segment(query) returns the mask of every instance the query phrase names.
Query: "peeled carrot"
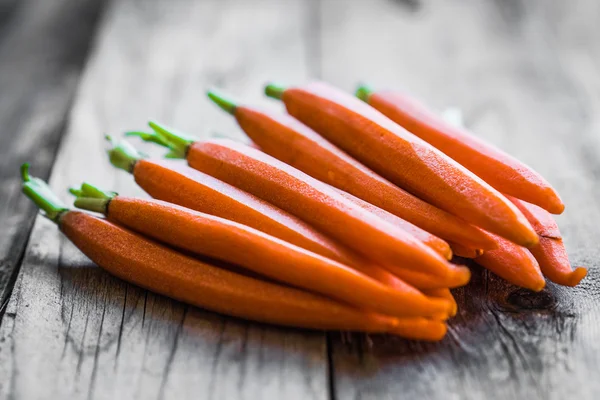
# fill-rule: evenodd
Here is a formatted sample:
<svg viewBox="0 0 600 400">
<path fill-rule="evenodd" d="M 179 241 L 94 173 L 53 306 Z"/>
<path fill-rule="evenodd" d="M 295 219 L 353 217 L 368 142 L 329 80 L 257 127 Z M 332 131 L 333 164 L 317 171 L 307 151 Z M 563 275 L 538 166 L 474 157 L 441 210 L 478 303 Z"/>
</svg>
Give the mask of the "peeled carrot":
<svg viewBox="0 0 600 400">
<path fill-rule="evenodd" d="M 113 148 L 109 150 L 109 156 L 113 165 L 132 173 L 137 184 L 152 197 L 198 211 L 234 221 L 246 225 L 313 252 L 346 264 L 350 263 L 346 256 L 346 250 L 330 239 L 296 217 L 252 195 L 201 172 L 175 161 L 146 159 L 125 141 L 113 144 Z"/>
<path fill-rule="evenodd" d="M 433 341 L 438 341 L 443 339 L 447 331 L 447 325 L 441 322 L 423 318 L 413 318 L 409 320 L 399 319 L 399 325 L 390 332 L 392 333 L 407 338 L 411 338 L 416 340 Z"/>
<path fill-rule="evenodd" d="M 464 258 L 472 259 L 477 257 L 485 253 L 480 249 L 473 248 L 465 246 L 460 244 L 454 243 L 450 243 L 450 246 L 454 255 Z"/>
<path fill-rule="evenodd" d="M 394 275 L 413 287 L 421 289 L 455 288 L 466 285 L 469 282 L 471 275 L 469 268 L 462 266 L 456 266 L 451 264 L 450 272 L 443 278 L 434 275 L 407 269 L 396 269 L 393 271 Z"/>
<path fill-rule="evenodd" d="M 497 275 L 516 285 L 536 291 L 541 291 L 545 286 L 545 281 L 537 261 L 527 249 L 511 242 L 498 236 L 494 236 L 498 242 L 498 249 L 487 251 L 479 257 L 475 258 L 475 262 L 493 272 Z"/>
<path fill-rule="evenodd" d="M 469 222 L 524 246 L 534 246 L 537 242 L 537 236 L 524 216 L 501 194 L 471 172 L 435 148 L 404 129 L 373 108 L 354 97 L 323 83 L 314 83 L 301 87 L 285 89 L 272 85 L 267 85 L 266 92 L 269 96 L 282 99 L 289 113 L 361 162 L 399 186 L 420 198 Z"/>
<path fill-rule="evenodd" d="M 190 166 L 257 196 L 301 218 L 343 244 L 390 269 L 403 268 L 429 272 L 441 276 L 446 276 L 450 271 L 447 261 L 421 242 L 406 232 L 357 206 L 340 195 L 329 186 L 262 152 L 240 143 L 224 139 L 199 142 L 183 139 L 177 134 L 151 122 L 156 135 L 151 141 L 170 147 L 172 156 L 179 154 L 187 159 Z M 183 142 L 181 146 L 177 142 Z"/>
<path fill-rule="evenodd" d="M 81 208 L 105 214 L 109 221 L 178 248 L 240 266 L 267 277 L 310 291 L 316 292 L 364 309 L 395 316 L 433 316 L 447 313 L 451 306 L 446 300 L 429 298 L 409 286 L 391 288 L 342 264 L 283 241 L 252 228 L 221 218 L 157 200 L 119 196 L 111 192 L 105 192 L 85 183 L 80 190 L 71 190 L 78 196 L 75 205 Z"/>
<path fill-rule="evenodd" d="M 44 182 L 30 177 L 24 165 L 22 173 L 24 181 L 23 190 L 45 213 L 47 217 L 57 224 L 62 232 L 89 258 L 111 274 L 142 287 L 187 303 L 225 314 L 257 321 L 313 329 L 355 330 L 369 332 L 391 332 L 409 325 L 402 333 L 410 337 L 410 320 L 403 320 L 362 311 L 318 295 L 244 276 L 191 258 L 143 237 L 108 221 L 80 212 L 68 210 L 51 192 Z M 417 330 L 415 336 L 422 337 L 422 319 L 416 318 L 414 322 Z"/>
<path fill-rule="evenodd" d="M 426 290 L 422 291 L 427 295 L 432 297 L 436 297 L 448 300 L 452 304 L 452 308 L 450 316 L 456 316 L 458 309 L 458 305 L 454 297 L 448 288 L 444 288 L 436 289 Z"/>
<path fill-rule="evenodd" d="M 289 115 L 265 111 L 255 108 L 236 104 L 213 91 L 209 91 L 208 96 L 220 107 L 234 116 L 242 129 L 262 151 L 310 175 L 314 178 L 338 188 L 387 211 L 443 239 L 452 241 L 476 248 L 492 249 L 495 243 L 480 230 L 449 213 L 429 204 L 394 185 L 355 160 L 308 127 Z"/>
<path fill-rule="evenodd" d="M 362 85 L 357 91 L 357 96 L 382 113 L 409 131 L 438 149 L 474 173 L 499 191 L 537 205 L 554 214 L 561 214 L 564 210 L 564 205 L 555 189 L 538 173 L 523 163 L 498 148 L 466 131 L 447 122 L 440 116 L 435 114 L 414 99 L 400 93 L 389 91 L 381 91 L 373 92 L 368 88 Z"/>
<path fill-rule="evenodd" d="M 448 243 L 436 236 L 380 208 L 339 189 L 334 189 L 342 196 L 356 204 L 360 207 L 370 212 L 384 220 L 404 230 L 428 246 L 442 256 L 449 260 L 452 258 L 452 251 Z"/>
<path fill-rule="evenodd" d="M 537 206 L 512 197 L 508 197 L 523 213 L 535 229 L 539 236 L 539 244 L 529 249 L 538 262 L 544 275 L 553 282 L 567 286 L 576 286 L 587 274 L 586 268 L 582 267 L 577 267 L 574 271 L 571 267 L 563 240 L 557 224 L 549 213 L 545 210 Z"/>
</svg>

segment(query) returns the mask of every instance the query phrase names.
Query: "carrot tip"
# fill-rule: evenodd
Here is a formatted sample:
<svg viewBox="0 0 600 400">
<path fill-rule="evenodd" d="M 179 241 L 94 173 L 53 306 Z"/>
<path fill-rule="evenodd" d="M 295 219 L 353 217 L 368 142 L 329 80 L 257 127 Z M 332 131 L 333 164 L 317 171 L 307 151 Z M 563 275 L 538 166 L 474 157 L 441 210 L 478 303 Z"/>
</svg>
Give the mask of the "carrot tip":
<svg viewBox="0 0 600 400">
<path fill-rule="evenodd" d="M 573 287 L 578 285 L 582 279 L 586 277 L 588 270 L 584 267 L 577 267 L 576 269 L 567 273 L 561 274 L 558 276 L 554 276 L 549 279 L 555 283 L 565 286 Z"/>
</svg>

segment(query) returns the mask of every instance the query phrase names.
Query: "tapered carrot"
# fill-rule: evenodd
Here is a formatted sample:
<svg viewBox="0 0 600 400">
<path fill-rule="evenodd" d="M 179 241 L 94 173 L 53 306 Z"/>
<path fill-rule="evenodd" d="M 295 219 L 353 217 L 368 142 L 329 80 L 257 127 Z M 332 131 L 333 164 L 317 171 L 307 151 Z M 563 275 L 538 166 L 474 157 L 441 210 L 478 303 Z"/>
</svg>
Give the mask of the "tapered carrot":
<svg viewBox="0 0 600 400">
<path fill-rule="evenodd" d="M 196 142 L 192 140 L 183 141 L 177 134 L 154 123 L 149 124 L 155 131 L 156 136 L 151 138 L 154 143 L 160 142 L 171 149 L 171 154 L 186 158 L 190 166 L 257 196 L 303 219 L 343 244 L 390 269 L 410 269 L 427 272 L 446 277 L 450 270 L 448 263 L 440 256 L 421 242 L 404 231 L 359 207 L 346 199 L 329 186 L 262 152 L 240 143 L 224 139 Z M 180 146 L 177 142 L 185 142 Z"/>
<path fill-rule="evenodd" d="M 450 246 L 454 255 L 464 258 L 472 259 L 477 257 L 485 253 L 480 249 L 473 248 L 465 246 L 460 244 L 454 243 L 450 243 Z"/>
<path fill-rule="evenodd" d="M 454 297 L 448 288 L 441 288 L 440 289 L 436 289 L 424 290 L 423 292 L 429 296 L 434 297 L 442 298 L 448 300 L 452 304 L 452 308 L 450 316 L 456 316 L 458 309 L 458 305 Z"/>
<path fill-rule="evenodd" d="M 545 286 L 545 281 L 537 261 L 527 249 L 498 236 L 494 236 L 498 242 L 498 249 L 487 251 L 475 259 L 476 263 L 488 269 L 508 281 L 516 285 L 536 291 L 541 291 Z"/>
<path fill-rule="evenodd" d="M 462 266 L 458 266 L 451 264 L 450 273 L 443 278 L 434 275 L 407 269 L 396 269 L 393 271 L 394 275 L 413 287 L 421 289 L 455 288 L 466 285 L 469 282 L 471 275 L 469 268 Z"/>
<path fill-rule="evenodd" d="M 442 256 L 450 260 L 452 257 L 452 251 L 448 243 L 436 236 L 380 208 L 341 190 L 333 188 L 342 196 L 356 204 L 360 207 L 370 212 L 384 220 L 404 230 L 428 246 Z"/>
<path fill-rule="evenodd" d="M 94 262 L 113 275 L 150 290 L 194 305 L 225 314 L 257 321 L 313 329 L 335 329 L 374 332 L 391 332 L 410 322 L 404 319 L 401 325 L 399 319 L 362 311 L 318 295 L 248 277 L 193 259 L 106 220 L 80 212 L 68 210 L 41 180 L 30 177 L 24 165 L 22 172 L 24 182 L 23 190 L 79 249 Z M 417 337 L 422 336 L 422 318 L 414 319 Z M 409 328 L 401 332 L 412 337 Z"/>
<path fill-rule="evenodd" d="M 537 236 L 523 215 L 501 194 L 471 172 L 432 146 L 407 131 L 373 108 L 356 98 L 323 83 L 313 83 L 305 86 L 286 89 L 271 85 L 266 86 L 267 95 L 283 100 L 289 113 L 361 162 L 391 181 L 416 196 L 469 222 L 524 246 L 531 246 L 537 243 Z"/>
<path fill-rule="evenodd" d="M 420 103 L 406 95 L 391 91 L 380 91 L 374 92 L 364 85 L 357 90 L 357 96 L 382 113 L 409 131 L 427 142 L 458 162 L 499 191 L 537 205 L 554 214 L 563 213 L 564 205 L 555 189 L 538 173 L 523 163 L 491 144 L 471 134 L 464 129 L 452 125 Z"/>
<path fill-rule="evenodd" d="M 399 325 L 390 332 L 392 333 L 407 338 L 411 338 L 416 340 L 431 341 L 438 341 L 443 339 L 447 331 L 447 326 L 443 322 L 422 318 L 414 318 L 410 319 L 399 319 Z"/>
<path fill-rule="evenodd" d="M 395 316 L 435 316 L 449 312 L 451 305 L 445 300 L 428 298 L 415 289 L 408 286 L 391 288 L 342 264 L 283 241 L 252 228 L 224 219 L 158 200 L 119 196 L 112 192 L 104 192 L 88 184 L 83 184 L 81 189 L 72 191 L 77 197 L 75 205 L 81 208 L 105 214 L 110 221 L 167 244 L 197 254 L 232 263 L 272 279 L 337 299 L 360 308 Z"/>
<path fill-rule="evenodd" d="M 176 161 L 146 159 L 128 143 L 124 141 L 119 143 L 113 142 L 109 154 L 112 164 L 133 174 L 136 183 L 152 197 L 195 210 L 227 219 L 246 225 L 313 252 L 346 264 L 350 263 L 346 255 L 346 249 L 342 249 L 341 246 L 296 217 L 250 194 L 201 172 L 186 166 Z"/>
<path fill-rule="evenodd" d="M 567 286 L 576 286 L 587 274 L 586 268 L 582 267 L 577 267 L 574 271 L 571 267 L 563 240 L 557 224 L 549 213 L 545 210 L 537 206 L 517 199 L 513 197 L 508 197 L 523 213 L 528 219 L 539 236 L 539 244 L 529 249 L 538 262 L 544 275 L 553 282 Z"/>
<path fill-rule="evenodd" d="M 262 151 L 304 172 L 321 181 L 325 182 L 387 211 L 441 238 L 477 248 L 491 249 L 495 244 L 482 231 L 449 213 L 429 204 L 394 185 L 355 160 L 308 127 L 289 115 L 267 111 L 243 105 L 238 105 L 213 90 L 208 92 L 208 96 L 224 110 L 233 115 L 244 131 Z"/>
</svg>

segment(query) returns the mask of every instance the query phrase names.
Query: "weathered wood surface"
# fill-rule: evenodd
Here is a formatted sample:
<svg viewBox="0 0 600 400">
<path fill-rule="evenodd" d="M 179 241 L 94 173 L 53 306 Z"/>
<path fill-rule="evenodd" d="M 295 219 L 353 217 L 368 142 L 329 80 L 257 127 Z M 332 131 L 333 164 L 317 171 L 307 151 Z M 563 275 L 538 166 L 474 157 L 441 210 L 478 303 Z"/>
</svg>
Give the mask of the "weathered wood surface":
<svg viewBox="0 0 600 400">
<path fill-rule="evenodd" d="M 135 399 L 255 399 L 259 398 L 322 399 L 328 398 L 326 341 L 323 334 L 280 329 L 217 316 L 144 291 L 113 278 L 90 263 L 46 221 L 38 217 L 0 333 L 0 398 L 29 399 L 54 398 Z M 115 133 L 134 128 L 142 128 L 150 117 L 195 133 L 208 134 L 213 127 L 221 133 L 241 136 L 230 117 L 218 110 L 203 95 L 208 84 L 218 85 L 253 101 L 263 99 L 260 89 L 266 79 L 274 75 L 290 81 L 307 80 L 305 9 L 302 1 L 195 1 L 191 0 L 151 1 L 122 0 L 113 2 L 100 26 L 99 40 L 88 64 L 69 119 L 68 129 L 58 154 L 50 183 L 68 201 L 65 189 L 84 180 L 125 193 L 138 193 L 131 177 L 110 167 L 104 149 L 103 133 Z M 31 172 L 39 172 L 35 163 Z"/>
<path fill-rule="evenodd" d="M 351 91 L 361 79 L 380 86 L 407 90 L 437 108 L 460 106 L 470 128 L 535 167 L 557 187 L 567 204 L 567 212 L 558 219 L 574 264 L 589 266 L 590 274 L 579 288 L 565 289 L 552 284 L 539 295 L 520 290 L 477 268 L 470 286 L 456 291 L 461 310 L 444 342 L 435 345 L 378 337 L 344 340 L 332 333 L 327 342 L 322 334 L 267 327 L 215 315 L 148 293 L 104 274 L 61 237 L 50 223 L 38 217 L 0 331 L 0 398 L 211 398 L 215 399 L 296 398 L 378 399 L 383 398 L 507 398 L 594 399 L 600 392 L 600 327 L 599 222 L 600 168 L 600 3 L 594 0 L 508 0 L 462 0 L 280 1 L 121 0 L 112 2 L 98 31 L 99 41 L 87 66 L 52 175 L 51 185 L 59 191 L 84 179 L 105 187 L 138 194 L 129 177 L 110 168 L 102 151 L 102 134 L 140 127 L 150 117 L 203 136 L 215 132 L 242 139 L 232 120 L 206 101 L 202 93 L 208 84 L 222 87 L 250 101 L 264 102 L 259 89 L 265 80 L 296 82 L 317 76 Z M 69 68 L 47 70 L 4 54 L 35 54 L 39 65 L 53 43 L 28 50 L 17 41 L 39 37 L 12 22 L 26 10 L 45 7 L 41 2 L 0 0 L 0 122 L 9 121 L 26 134 L 28 146 L 1 150 L 2 195 L 11 193 L 9 207 L 0 209 L 0 221 L 9 221 L 9 235 L 0 234 L 0 249 L 17 246 L 10 265 L 17 263 L 24 248 L 26 231 L 12 233 L 31 210 L 19 203 L 13 171 L 24 156 L 36 160 L 33 171 L 42 175 L 53 159 L 74 79 L 59 92 L 29 90 L 20 102 L 5 100 L 4 88 L 36 87 L 32 78 L 19 85 L 8 78 L 13 69 L 32 68 L 31 77 L 73 77 L 79 61 L 64 62 Z M 36 120 L 23 119 L 27 96 L 37 96 Z M 72 18 L 73 8 L 65 7 L 55 18 Z M 58 103 L 44 102 L 49 93 L 57 93 Z M 13 37 L 12 53 L 5 53 L 7 38 Z M 77 47 L 65 60 L 79 60 Z"/>
<path fill-rule="evenodd" d="M 323 2 L 322 77 L 349 90 L 362 78 L 379 87 L 390 87 L 411 92 L 438 109 L 452 105 L 462 108 L 468 127 L 536 168 L 558 188 L 568 208 L 558 220 L 574 265 L 588 265 L 590 274 L 578 289 L 567 289 L 552 285 L 538 295 L 516 289 L 479 269 L 468 288 L 457 291 L 461 313 L 452 321 L 450 335 L 439 345 L 422 345 L 396 340 L 375 340 L 371 348 L 335 343 L 333 351 L 334 387 L 338 399 L 425 398 L 454 399 L 565 398 L 592 399 L 600 396 L 600 382 L 597 378 L 600 365 L 600 231 L 599 174 L 600 160 L 599 97 L 600 69 L 600 2 L 586 1 L 423 1 L 413 8 L 387 0 L 348 3 L 342 8 L 333 2 Z M 340 68 L 340 60 L 353 60 Z"/>
<path fill-rule="evenodd" d="M 75 90 L 80 72 L 84 64 L 102 5 L 101 0 L 44 0 L 1 0 L 0 5 L 0 143 L 0 225 L 2 229 L 0 236 L 0 317 L 6 304 L 16 269 L 21 261 L 35 213 L 30 203 L 22 201 L 17 170 L 20 163 L 34 159 L 43 178 L 48 176 L 64 126 L 64 122 Z"/>
</svg>

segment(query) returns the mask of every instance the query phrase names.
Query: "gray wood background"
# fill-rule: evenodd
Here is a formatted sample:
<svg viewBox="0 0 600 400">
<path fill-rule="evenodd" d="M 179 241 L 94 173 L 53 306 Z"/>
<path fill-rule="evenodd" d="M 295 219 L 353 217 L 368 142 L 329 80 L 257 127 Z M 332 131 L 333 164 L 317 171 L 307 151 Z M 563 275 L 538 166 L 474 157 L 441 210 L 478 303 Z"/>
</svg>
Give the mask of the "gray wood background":
<svg viewBox="0 0 600 400">
<path fill-rule="evenodd" d="M 514 399 L 596 399 L 600 394 L 600 259 L 600 2 L 593 0 L 344 0 L 201 0 L 0 0 L 0 305 L 0 399 L 413 399 Z M 69 202 L 65 189 L 84 180 L 125 193 L 140 194 L 130 177 L 111 168 L 104 154 L 103 134 L 141 127 L 151 117 L 201 136 L 217 134 L 244 139 L 234 122 L 205 99 L 204 90 L 213 84 L 246 100 L 276 108 L 281 105 L 264 99 L 260 89 L 267 80 L 294 83 L 312 78 L 323 79 L 351 91 L 358 81 L 409 91 L 439 110 L 451 105 L 463 109 L 466 126 L 535 167 L 557 187 L 567 204 L 566 213 L 558 218 L 573 264 L 589 266 L 589 276 L 575 290 L 552 285 L 537 295 L 514 287 L 475 267 L 472 284 L 455 292 L 461 308 L 446 339 L 438 344 L 424 344 L 380 336 L 345 336 L 276 328 L 220 316 L 149 293 L 109 276 L 87 260 L 20 196 L 17 168 L 22 161 L 31 161 L 36 175 L 50 178 L 52 186 Z"/>
</svg>

